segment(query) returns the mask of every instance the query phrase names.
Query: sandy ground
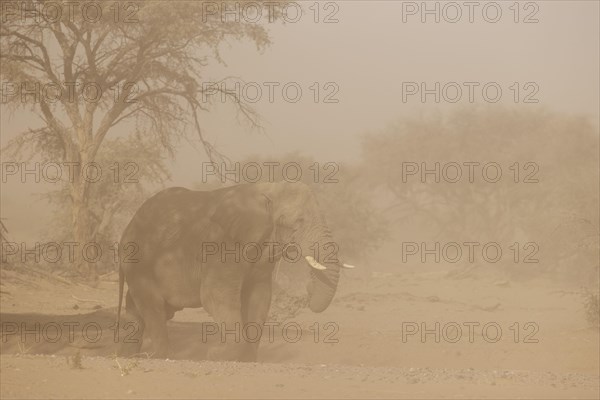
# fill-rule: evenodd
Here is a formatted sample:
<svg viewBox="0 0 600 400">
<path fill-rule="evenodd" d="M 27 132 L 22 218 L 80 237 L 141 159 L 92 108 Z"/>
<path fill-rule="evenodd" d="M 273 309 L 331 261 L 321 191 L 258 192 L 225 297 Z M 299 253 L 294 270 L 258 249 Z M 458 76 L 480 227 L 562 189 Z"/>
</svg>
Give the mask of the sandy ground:
<svg viewBox="0 0 600 400">
<path fill-rule="evenodd" d="M 118 284 L 113 280 L 102 281 L 98 288 L 35 279 L 13 271 L 2 271 L 1 302 L 2 341 L 1 364 L 1 398 L 497 398 L 599 398 L 599 331 L 587 325 L 581 294 L 575 289 L 540 280 L 522 282 L 493 278 L 484 279 L 473 274 L 460 277 L 447 271 L 403 268 L 402 272 L 353 271 L 345 273 L 334 303 L 323 314 L 314 314 L 304 308 L 284 320 L 285 309 L 292 306 L 282 298 L 275 299 L 273 318 L 277 320 L 271 335 L 263 336 L 258 363 L 211 362 L 205 360 L 207 349 L 215 343 L 214 337 L 202 338 L 202 331 L 212 319 L 201 309 L 187 309 L 177 314 L 169 324 L 171 355 L 169 360 L 117 358 L 114 327 Z M 422 336 L 422 328 L 430 332 Z"/>
</svg>

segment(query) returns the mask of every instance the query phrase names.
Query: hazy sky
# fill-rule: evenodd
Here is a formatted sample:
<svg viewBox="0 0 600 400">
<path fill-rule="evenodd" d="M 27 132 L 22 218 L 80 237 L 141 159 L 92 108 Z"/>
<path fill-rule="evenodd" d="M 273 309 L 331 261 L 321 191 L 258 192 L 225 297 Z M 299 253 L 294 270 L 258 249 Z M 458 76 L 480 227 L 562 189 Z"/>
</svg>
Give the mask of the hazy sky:
<svg viewBox="0 0 600 400">
<path fill-rule="evenodd" d="M 512 84 L 519 81 L 521 100 L 536 87 L 539 104 L 553 110 L 591 115 L 597 122 L 599 110 L 599 3 L 595 1 L 538 1 L 525 10 L 522 1 L 519 16 L 521 21 L 533 11 L 539 23 L 514 23 L 514 11 L 509 8 L 514 2 L 498 2 L 503 14 L 498 23 L 486 22 L 482 14 L 483 2 L 473 12 L 474 23 L 469 22 L 468 8 L 462 7 L 462 19 L 456 23 L 445 22 L 443 17 L 454 18 L 455 10 L 448 8 L 438 24 L 430 14 L 426 23 L 421 23 L 421 14 L 403 16 L 403 10 L 421 2 L 381 1 L 339 1 L 328 8 L 321 1 L 320 18 L 334 11 L 337 23 L 314 23 L 311 9 L 298 23 L 269 23 L 273 44 L 260 55 L 251 43 L 231 43 L 222 47 L 222 55 L 228 66 L 213 64 L 206 72 L 207 83 L 228 76 L 238 76 L 263 88 L 263 97 L 255 105 L 265 124 L 265 135 L 249 132 L 246 126 L 237 124 L 231 106 L 219 104 L 213 113 L 204 115 L 203 125 L 207 134 L 219 149 L 237 160 L 256 153 L 277 155 L 297 150 L 321 160 L 334 161 L 352 160 L 359 155 L 360 135 L 379 130 L 397 120 L 417 113 L 468 105 L 468 88 L 462 82 L 479 82 L 474 92 L 476 103 L 482 103 L 481 87 L 489 82 L 496 82 L 503 92 L 499 104 L 514 105 Z M 46 219 L 45 206 L 34 200 L 30 192 L 44 192 L 44 185 L 8 183 L 2 185 L 2 216 L 6 218 L 14 239 L 24 238 Z M 430 89 L 436 83 L 457 82 L 463 89 L 462 99 L 453 105 L 443 101 L 439 104 L 433 103 L 433 94 L 424 105 L 416 94 L 403 103 L 403 82 L 425 82 Z M 188 185 L 199 180 L 199 167 L 205 156 L 186 146 L 179 151 L 173 166 L 174 185 Z M 30 120 L 25 112 L 18 112 L 9 121 L 6 108 L 2 107 L 2 144 L 15 132 L 27 127 Z M 296 103 L 284 102 L 281 87 L 295 81 L 303 91 L 302 99 Z M 267 82 L 280 82 L 274 93 L 274 103 L 269 103 Z M 326 104 L 321 101 L 333 88 L 340 89 L 334 96 L 339 102 Z M 315 104 L 311 87 L 315 82 L 319 82 L 321 102 Z M 494 9 L 488 9 L 487 17 L 495 17 Z M 522 103 L 519 107 L 532 107 L 536 105 Z M 314 2 L 304 2 L 306 8 Z"/>
<path fill-rule="evenodd" d="M 235 45 L 223 52 L 230 68 L 215 68 L 215 77 L 225 74 L 238 75 L 249 81 L 299 82 L 307 93 L 299 103 L 290 104 L 280 100 L 272 105 L 265 99 L 256 106 L 269 123 L 267 130 L 273 142 L 236 135 L 227 128 L 223 128 L 223 118 L 210 118 L 210 132 L 235 138 L 237 143 L 226 141 L 241 151 L 239 140 L 244 146 L 254 144 L 274 152 L 302 149 L 322 157 L 347 158 L 356 155 L 357 136 L 366 131 L 378 129 L 393 121 L 420 110 L 427 111 L 436 108 L 432 95 L 424 105 L 413 95 L 407 103 L 402 102 L 402 82 L 426 82 L 431 88 L 436 81 L 442 84 L 449 82 L 498 82 L 503 90 L 501 104 L 510 104 L 512 97 L 510 87 L 513 82 L 535 82 L 539 88 L 537 95 L 540 104 L 556 110 L 598 114 L 599 66 L 598 2 L 547 1 L 537 2 L 539 23 L 515 24 L 509 6 L 514 2 L 501 2 L 504 17 L 497 24 L 488 23 L 475 11 L 475 23 L 469 23 L 465 14 L 460 23 L 433 23 L 433 17 L 428 17 L 429 23 L 421 23 L 419 15 L 407 16 L 407 23 L 402 22 L 402 2 L 386 1 L 339 1 L 338 24 L 316 24 L 306 19 L 301 23 L 272 26 L 273 45 L 261 56 L 256 55 L 251 46 Z M 308 86 L 313 82 L 331 82 L 339 85 L 338 104 L 313 104 Z M 466 86 L 458 105 L 468 104 Z M 481 102 L 481 90 L 475 89 L 475 98 Z"/>
</svg>

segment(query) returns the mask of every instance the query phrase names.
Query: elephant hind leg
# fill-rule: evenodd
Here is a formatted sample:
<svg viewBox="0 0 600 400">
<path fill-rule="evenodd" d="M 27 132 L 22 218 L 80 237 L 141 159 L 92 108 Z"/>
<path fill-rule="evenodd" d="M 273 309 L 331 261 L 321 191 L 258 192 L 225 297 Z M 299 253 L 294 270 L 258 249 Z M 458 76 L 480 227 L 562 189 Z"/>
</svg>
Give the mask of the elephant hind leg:
<svg viewBox="0 0 600 400">
<path fill-rule="evenodd" d="M 157 299 L 156 303 L 144 304 L 140 310 L 144 321 L 146 336 L 150 338 L 152 347 L 151 356 L 155 358 L 166 358 L 168 354 L 168 337 L 166 324 L 167 320 L 167 315 L 164 301 L 160 302 Z"/>
<path fill-rule="evenodd" d="M 150 338 L 151 344 L 151 356 L 157 358 L 166 358 L 168 351 L 168 339 L 166 323 L 167 319 L 167 309 L 165 300 L 159 295 L 157 290 L 148 282 L 138 282 L 130 287 L 131 297 L 136 307 L 135 307 L 141 321 L 140 337 L 142 334 L 144 340 Z M 141 339 L 138 344 L 141 346 Z"/>
<path fill-rule="evenodd" d="M 121 323 L 119 335 L 119 345 L 118 354 L 119 356 L 130 357 L 139 354 L 143 341 L 144 327 L 144 323 L 132 297 L 130 291 L 128 291 L 126 296 L 125 317 L 125 321 Z"/>
</svg>

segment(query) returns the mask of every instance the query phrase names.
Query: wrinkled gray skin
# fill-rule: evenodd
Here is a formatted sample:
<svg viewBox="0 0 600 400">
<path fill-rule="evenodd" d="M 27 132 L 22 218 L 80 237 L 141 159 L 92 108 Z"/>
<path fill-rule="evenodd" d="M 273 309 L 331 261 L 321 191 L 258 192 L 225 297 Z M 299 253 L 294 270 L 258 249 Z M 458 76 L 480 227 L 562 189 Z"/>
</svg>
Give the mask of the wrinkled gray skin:
<svg viewBox="0 0 600 400">
<path fill-rule="evenodd" d="M 120 315 L 124 281 L 128 284 L 126 299 L 126 311 L 129 318 L 140 324 L 130 343 L 121 343 L 120 355 L 129 356 L 139 353 L 143 338 L 151 338 L 153 356 L 163 358 L 168 355 L 167 321 L 180 309 L 204 307 L 218 325 L 231 330 L 238 324 L 255 323 L 262 326 L 267 317 L 271 301 L 272 272 L 281 254 L 271 258 L 266 248 L 258 262 L 252 263 L 255 253 L 236 262 L 233 256 L 228 256 L 225 263 L 221 261 L 221 254 L 208 256 L 204 243 L 223 243 L 227 249 L 234 249 L 236 244 L 273 242 L 282 243 L 298 242 L 302 247 L 302 258 L 293 266 L 309 268 L 311 278 L 307 287 L 309 308 L 315 312 L 323 312 L 333 299 L 338 282 L 340 266 L 334 251 L 323 251 L 324 244 L 334 242 L 312 191 L 303 183 L 269 183 L 244 184 L 207 192 L 175 187 L 163 190 L 146 201 L 137 212 L 125 230 L 121 240 L 122 250 L 129 242 L 139 245 L 137 252 L 129 258 L 139 262 L 124 262 L 122 255 L 120 270 L 119 311 Z M 209 349 L 209 359 L 251 361 L 256 360 L 258 344 L 241 340 L 236 344 L 231 333 L 223 344 Z M 321 249 L 316 260 L 328 269 L 321 271 L 310 268 L 304 259 L 305 255 L 315 256 L 314 250 L 308 247 L 317 242 Z"/>
</svg>

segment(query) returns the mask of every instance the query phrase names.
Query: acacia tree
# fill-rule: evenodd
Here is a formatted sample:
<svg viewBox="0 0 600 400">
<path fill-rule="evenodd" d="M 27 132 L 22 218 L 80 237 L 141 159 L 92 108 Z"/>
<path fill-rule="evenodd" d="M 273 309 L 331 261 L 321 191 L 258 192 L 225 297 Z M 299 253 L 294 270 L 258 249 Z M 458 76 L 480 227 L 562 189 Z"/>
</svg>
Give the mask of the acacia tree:
<svg viewBox="0 0 600 400">
<path fill-rule="evenodd" d="M 89 260 L 94 263 L 99 274 L 114 270 L 116 259 L 116 242 L 131 217 L 152 192 L 161 187 L 170 177 L 165 161 L 165 157 L 161 155 L 161 145 L 156 142 L 150 142 L 132 137 L 124 138 L 107 139 L 98 154 L 95 162 L 107 176 L 91 185 L 89 191 L 89 212 L 92 218 L 91 224 L 93 228 L 92 236 L 100 251 L 93 254 Z M 58 208 L 52 215 L 52 220 L 45 235 L 49 242 L 63 242 L 72 241 L 72 233 L 69 225 L 64 223 L 72 213 L 68 186 L 63 185 L 58 189 L 50 191 L 40 196 Z M 46 265 L 50 268 L 60 268 L 62 274 L 67 273 L 72 275 L 77 271 L 65 271 L 62 265 Z"/>
<path fill-rule="evenodd" d="M 92 242 L 97 231 L 90 204 L 90 182 L 82 176 L 83 167 L 95 162 L 107 136 L 129 135 L 137 139 L 159 143 L 162 150 L 172 155 L 176 144 L 182 138 L 197 134 L 210 159 L 218 158 L 220 154 L 203 138 L 198 115 L 210 105 L 203 98 L 202 71 L 211 58 L 221 62 L 218 45 L 230 39 L 254 41 L 259 51 L 271 42 L 264 26 L 244 21 L 223 21 L 220 15 L 206 13 L 202 1 L 176 2 L 78 2 L 74 13 L 68 1 L 53 1 L 60 6 L 61 14 L 49 12 L 25 13 L 3 5 L 1 13 L 0 44 L 4 106 L 12 110 L 28 107 L 40 118 L 38 126 L 30 127 L 13 138 L 4 149 L 17 156 L 27 152 L 46 161 L 69 163 L 74 166 L 74 178 L 66 182 L 71 206 L 71 223 L 74 240 L 80 243 Z M 226 91 L 222 95 L 233 97 L 236 110 L 254 127 L 260 127 L 257 115 L 232 92 Z M 80 12 L 89 3 L 100 4 L 102 18 L 92 20 Z M 91 280 L 96 278 L 95 267 L 78 259 L 76 269 L 88 272 Z M 43 9 L 45 1 L 14 2 L 19 7 Z M 39 93 L 32 95 L 24 93 L 31 90 Z"/>
</svg>

